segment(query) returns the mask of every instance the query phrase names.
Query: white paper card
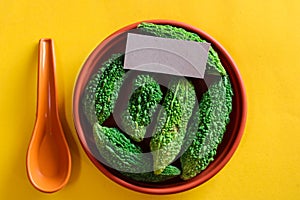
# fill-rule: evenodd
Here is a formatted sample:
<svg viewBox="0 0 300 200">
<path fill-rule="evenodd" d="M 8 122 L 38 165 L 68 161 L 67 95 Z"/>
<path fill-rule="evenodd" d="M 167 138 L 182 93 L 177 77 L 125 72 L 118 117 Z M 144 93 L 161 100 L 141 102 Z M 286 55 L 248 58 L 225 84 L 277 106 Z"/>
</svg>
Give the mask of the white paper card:
<svg viewBox="0 0 300 200">
<path fill-rule="evenodd" d="M 210 44 L 191 41 L 178 40 L 174 39 L 156 37 L 138 34 L 128 33 L 127 40 L 125 55 L 124 65 L 124 69 L 129 69 L 152 72 L 170 74 L 174 75 L 191 77 L 200 78 L 204 78 L 204 77 Z"/>
</svg>

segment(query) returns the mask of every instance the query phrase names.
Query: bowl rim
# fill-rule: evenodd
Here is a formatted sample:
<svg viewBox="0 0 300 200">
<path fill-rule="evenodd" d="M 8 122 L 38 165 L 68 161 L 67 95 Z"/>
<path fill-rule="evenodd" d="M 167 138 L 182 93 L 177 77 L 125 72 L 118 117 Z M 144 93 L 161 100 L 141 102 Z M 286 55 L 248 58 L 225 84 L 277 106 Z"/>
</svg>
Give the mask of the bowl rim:
<svg viewBox="0 0 300 200">
<path fill-rule="evenodd" d="M 246 93 L 243 81 L 237 66 L 232 58 L 223 46 L 219 42 L 202 30 L 186 23 L 172 20 L 162 19 L 154 19 L 150 20 L 144 20 L 130 24 L 118 30 L 111 34 L 106 38 L 92 51 L 83 64 L 77 76 L 75 85 L 73 91 L 73 99 L 72 103 L 73 119 L 74 125 L 80 142 L 85 152 L 94 165 L 107 177 L 111 180 L 126 188 L 139 192 L 151 194 L 168 194 L 177 193 L 192 189 L 202 184 L 210 179 L 218 173 L 229 161 L 238 147 L 245 128 L 247 115 L 247 104 Z M 240 100 L 237 105 L 239 110 L 240 115 L 238 127 L 235 127 L 237 133 L 236 133 L 231 145 L 228 150 L 227 154 L 216 165 L 212 170 L 200 179 L 196 178 L 181 185 L 176 185 L 164 188 L 152 188 L 135 185 L 124 180 L 116 176 L 109 171 L 101 164 L 98 161 L 91 153 L 88 149 L 88 146 L 85 140 L 82 128 L 80 122 L 80 118 L 78 110 L 79 101 L 80 97 L 80 93 L 77 89 L 83 80 L 80 78 L 84 68 L 89 65 L 100 49 L 104 47 L 107 43 L 120 34 L 126 31 L 136 28 L 138 24 L 143 22 L 146 22 L 158 24 L 166 24 L 186 29 L 199 35 L 208 42 L 210 42 L 216 51 L 223 56 L 230 67 L 231 73 L 228 73 L 230 78 L 234 78 L 235 84 L 234 84 L 239 92 L 239 96 Z"/>
</svg>

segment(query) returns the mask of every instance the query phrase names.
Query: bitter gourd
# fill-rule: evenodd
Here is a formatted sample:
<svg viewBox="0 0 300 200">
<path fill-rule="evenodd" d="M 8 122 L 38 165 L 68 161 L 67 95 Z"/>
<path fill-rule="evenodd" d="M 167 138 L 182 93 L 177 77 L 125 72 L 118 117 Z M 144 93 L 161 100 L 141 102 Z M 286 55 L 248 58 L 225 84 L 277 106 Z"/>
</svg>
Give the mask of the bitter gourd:
<svg viewBox="0 0 300 200">
<path fill-rule="evenodd" d="M 139 24 L 137 28 L 145 32 L 153 35 L 158 37 L 175 39 L 192 41 L 199 42 L 206 42 L 204 39 L 200 38 L 200 36 L 195 33 L 184 30 L 186 29 L 176 27 L 169 25 L 162 25 L 150 23 L 142 22 L 144 23 Z M 216 73 L 215 71 L 222 75 L 226 75 L 226 71 L 222 65 L 217 53 L 211 46 L 208 53 L 208 58 L 206 68 L 206 70 L 210 71 L 210 73 Z"/>
<path fill-rule="evenodd" d="M 115 105 L 116 100 L 118 96 L 119 91 L 124 79 L 125 72 L 123 66 L 124 55 L 120 54 L 113 54 L 110 59 L 103 63 L 101 68 L 97 72 L 97 73 L 93 75 L 91 79 L 88 83 L 85 89 L 84 97 L 83 101 L 84 111 L 91 124 L 93 124 L 98 121 L 101 124 L 109 117 L 113 110 Z"/>
<path fill-rule="evenodd" d="M 127 134 L 134 140 L 138 142 L 142 141 L 145 135 L 147 127 L 150 123 L 152 119 L 152 116 L 158 104 L 161 100 L 163 95 L 160 88 L 159 84 L 149 75 L 139 75 L 134 82 L 134 91 L 130 98 L 127 109 L 124 110 L 122 121 L 123 126 Z"/>
<path fill-rule="evenodd" d="M 134 144 L 121 132 L 116 128 L 110 128 L 102 126 L 98 123 L 95 123 L 93 127 L 93 134 L 95 143 L 100 155 L 99 160 L 106 164 L 110 167 L 115 169 L 121 172 L 132 173 L 139 173 L 148 172 L 152 171 L 151 161 L 151 157 L 147 154 L 142 153 L 142 149 L 138 146 Z"/>
<path fill-rule="evenodd" d="M 211 86 L 203 95 L 199 105 L 198 117 L 199 121 L 198 129 L 196 133 L 192 143 L 180 158 L 182 170 L 181 178 L 184 180 L 187 180 L 197 175 L 209 165 L 209 163 L 213 161 L 216 154 L 218 145 L 220 144 L 223 138 L 224 133 L 226 130 L 226 126 L 229 122 L 229 115 L 232 109 L 232 96 L 233 94 L 231 84 L 228 76 L 222 76 L 220 80 L 216 83 Z"/>
<path fill-rule="evenodd" d="M 156 175 L 152 172 L 142 173 L 121 173 L 124 175 L 134 180 L 144 182 L 150 182 L 154 183 L 166 181 L 175 177 L 179 176 L 181 172 L 177 167 L 170 165 L 166 167 L 163 172 L 158 175 Z"/>
<path fill-rule="evenodd" d="M 153 155 L 153 166 L 155 174 L 160 174 L 176 157 L 180 151 L 186 132 L 187 125 L 190 118 L 192 114 L 196 99 L 195 91 L 193 86 L 190 82 L 183 78 L 170 83 L 169 89 L 166 95 L 157 119 L 157 125 L 154 130 L 154 134 L 151 139 L 150 144 L 150 148 Z"/>
</svg>

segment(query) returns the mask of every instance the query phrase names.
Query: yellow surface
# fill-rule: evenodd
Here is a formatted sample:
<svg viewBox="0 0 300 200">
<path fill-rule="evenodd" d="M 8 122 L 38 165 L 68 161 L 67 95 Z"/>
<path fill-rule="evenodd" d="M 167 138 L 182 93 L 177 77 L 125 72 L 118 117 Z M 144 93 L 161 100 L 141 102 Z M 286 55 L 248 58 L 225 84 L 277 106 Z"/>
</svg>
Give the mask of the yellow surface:
<svg viewBox="0 0 300 200">
<path fill-rule="evenodd" d="M 0 166 L 0 199 L 114 199 L 132 200 L 149 199 L 189 200 L 196 199 L 208 200 L 237 199 L 300 199 L 300 154 L 299 150 L 300 128 L 300 87 L 299 83 L 300 67 L 299 49 L 300 45 L 300 0 L 249 1 L 243 0 L 188 1 L 162 0 L 142 1 L 113 1 L 103 0 L 85 1 L 7 0 L 0 0 L 0 113 L 0 131 L 1 135 L 0 146 L 1 155 Z M 84 153 L 77 138 L 72 120 L 71 110 L 72 90 L 78 71 L 86 57 L 94 47 L 112 32 L 128 24 L 141 20 L 154 18 L 171 19 L 185 22 L 202 29 L 218 40 L 229 52 L 235 60 L 241 73 L 247 90 L 248 106 L 248 117 L 246 129 L 238 150 L 224 169 L 209 181 L 197 188 L 180 194 L 164 196 L 151 196 L 130 191 L 110 181 L 95 168 Z M 26 176 L 25 163 L 26 152 L 35 120 L 37 69 L 37 42 L 42 37 L 54 38 L 56 47 L 57 69 L 61 115 L 73 156 L 73 169 L 70 182 L 63 190 L 53 194 L 44 194 L 37 191 L 31 186 Z"/>
</svg>

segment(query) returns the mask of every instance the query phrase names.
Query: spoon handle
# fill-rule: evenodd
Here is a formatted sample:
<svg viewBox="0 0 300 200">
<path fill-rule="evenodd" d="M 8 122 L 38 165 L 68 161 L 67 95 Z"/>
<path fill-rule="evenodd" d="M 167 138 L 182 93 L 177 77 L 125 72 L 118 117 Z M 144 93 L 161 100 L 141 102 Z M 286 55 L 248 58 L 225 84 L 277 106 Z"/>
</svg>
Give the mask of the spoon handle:
<svg viewBox="0 0 300 200">
<path fill-rule="evenodd" d="M 44 117 L 50 117 L 50 115 L 55 115 L 58 113 L 57 102 L 55 72 L 56 69 L 55 62 L 54 43 L 52 39 L 42 39 L 39 41 L 38 70 L 38 92 L 37 115 L 41 115 L 49 114 Z"/>
</svg>

